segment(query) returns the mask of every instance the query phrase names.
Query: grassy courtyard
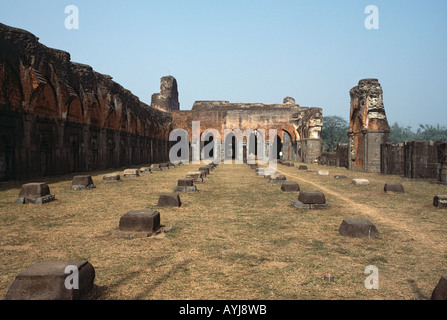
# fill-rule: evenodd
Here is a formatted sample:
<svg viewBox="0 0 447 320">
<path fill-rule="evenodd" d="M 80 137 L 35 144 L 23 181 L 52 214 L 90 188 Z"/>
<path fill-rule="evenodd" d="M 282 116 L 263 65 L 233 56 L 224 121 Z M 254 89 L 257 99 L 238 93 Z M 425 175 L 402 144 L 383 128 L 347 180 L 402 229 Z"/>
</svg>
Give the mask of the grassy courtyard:
<svg viewBox="0 0 447 320">
<path fill-rule="evenodd" d="M 401 177 L 348 171 L 342 168 L 308 165 L 312 169 L 330 170 L 330 176 L 319 176 L 311 172 L 300 171 L 295 167 L 278 166 L 279 173 L 286 175 L 288 181 L 298 182 L 302 190 L 318 190 L 323 192 L 331 208 L 327 210 L 301 211 L 291 206 L 290 201 L 297 199 L 298 194 L 282 193 L 279 185 L 271 184 L 247 165 L 220 165 L 198 187 L 198 193 L 181 194 L 182 208 L 158 208 L 157 203 L 160 193 L 171 193 L 178 180 L 185 177 L 186 172 L 196 170 L 201 165 L 187 165 L 135 178 L 124 178 L 123 182 L 115 184 L 102 184 L 102 176 L 113 171 L 90 173 L 97 188 L 86 191 L 70 190 L 72 176 L 50 177 L 45 179 L 57 200 L 41 206 L 14 204 L 22 183 L 0 186 L 0 295 L 2 299 L 16 275 L 28 266 L 41 260 L 69 260 L 86 259 L 96 268 L 95 284 L 102 288 L 100 299 L 167 299 L 274 299 L 279 300 L 398 299 L 429 298 L 441 276 L 447 274 L 447 212 L 432 206 L 433 195 L 447 193 L 446 186 L 426 181 L 412 181 Z M 111 233 L 118 228 L 119 218 L 128 211 L 140 209 L 158 210 L 161 215 L 161 224 L 174 228 L 160 238 L 115 238 Z M 337 233 L 344 218 L 365 218 L 373 222 L 379 231 L 379 238 L 371 239 L 344 238 Z M 379 290 L 365 290 L 365 267 L 375 265 L 379 271 Z M 405 186 L 406 195 L 384 194 L 383 187 L 386 182 L 400 182 Z M 351 178 L 366 178 L 372 183 L 367 186 L 351 185 Z M 323 281 L 324 273 L 334 273 L 335 281 L 330 283 Z M 347 175 L 350 179 L 338 180 L 333 178 L 337 174 Z"/>
</svg>

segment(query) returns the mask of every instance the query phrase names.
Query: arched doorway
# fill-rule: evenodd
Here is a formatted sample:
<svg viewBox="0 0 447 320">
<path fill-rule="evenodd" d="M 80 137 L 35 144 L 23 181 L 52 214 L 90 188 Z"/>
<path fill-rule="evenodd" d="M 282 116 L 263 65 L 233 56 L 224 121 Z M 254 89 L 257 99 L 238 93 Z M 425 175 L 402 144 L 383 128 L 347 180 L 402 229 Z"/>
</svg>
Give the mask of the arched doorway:
<svg viewBox="0 0 447 320">
<path fill-rule="evenodd" d="M 290 134 L 285 130 L 283 130 L 283 138 L 282 147 L 283 159 L 286 160 L 292 160 L 292 138 Z"/>
<path fill-rule="evenodd" d="M 272 147 L 271 152 L 273 152 L 273 154 L 271 154 L 271 158 L 274 159 L 280 159 L 280 153 L 283 147 L 283 144 L 279 136 L 277 134 L 276 136 L 273 143 L 274 143 Z"/>
<path fill-rule="evenodd" d="M 175 133 L 176 137 L 176 141 L 171 141 L 170 145 L 169 156 L 169 160 L 173 163 L 179 162 L 185 163 L 189 163 L 191 160 L 191 146 L 188 135 L 185 131 L 180 130 L 176 130 Z"/>
<path fill-rule="evenodd" d="M 257 132 L 255 129 L 254 133 L 251 134 L 247 142 L 248 146 L 248 154 L 253 157 L 256 158 L 258 154 L 258 139 Z"/>
<path fill-rule="evenodd" d="M 224 144 L 224 160 L 235 160 L 237 157 L 237 140 L 235 134 L 231 133 L 226 136 Z"/>
<path fill-rule="evenodd" d="M 212 133 L 208 133 L 203 140 L 201 136 L 201 140 L 203 144 L 203 145 L 201 149 L 202 160 L 211 160 L 214 158 L 215 146 L 214 136 Z"/>
<path fill-rule="evenodd" d="M 0 181 L 5 181 L 13 177 L 13 142 L 10 136 L 2 135 L 0 138 Z"/>
</svg>

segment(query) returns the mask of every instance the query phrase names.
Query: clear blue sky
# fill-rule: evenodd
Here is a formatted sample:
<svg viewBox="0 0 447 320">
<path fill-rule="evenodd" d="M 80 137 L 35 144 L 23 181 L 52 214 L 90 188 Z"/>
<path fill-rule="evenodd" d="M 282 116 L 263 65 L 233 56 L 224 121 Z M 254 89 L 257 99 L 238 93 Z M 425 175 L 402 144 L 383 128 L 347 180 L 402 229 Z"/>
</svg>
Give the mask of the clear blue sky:
<svg viewBox="0 0 447 320">
<path fill-rule="evenodd" d="M 228 100 L 234 102 L 254 102 L 273 103 L 282 102 L 284 97 L 292 95 L 301 106 L 322 107 L 325 115 L 339 115 L 347 119 L 349 115 L 349 90 L 363 78 L 378 78 L 384 90 L 384 102 L 389 122 L 410 125 L 415 129 L 419 123 L 447 125 L 447 0 L 414 1 L 392 0 L 326 0 L 305 1 L 293 0 L 194 0 L 122 1 L 46 0 L 40 1 L 22 0 L 0 1 L 0 23 L 28 30 L 40 38 L 41 44 L 70 52 L 73 61 L 88 64 L 99 72 L 111 75 L 119 83 L 149 105 L 152 93 L 159 92 L 160 77 L 170 74 L 178 80 L 181 108 L 188 111 L 196 100 Z M 67 15 L 63 12 L 67 5 L 76 5 L 79 9 L 79 30 L 67 30 L 63 24 Z M 379 30 L 368 30 L 364 27 L 365 9 L 369 5 L 376 5 L 379 10 Z"/>
</svg>

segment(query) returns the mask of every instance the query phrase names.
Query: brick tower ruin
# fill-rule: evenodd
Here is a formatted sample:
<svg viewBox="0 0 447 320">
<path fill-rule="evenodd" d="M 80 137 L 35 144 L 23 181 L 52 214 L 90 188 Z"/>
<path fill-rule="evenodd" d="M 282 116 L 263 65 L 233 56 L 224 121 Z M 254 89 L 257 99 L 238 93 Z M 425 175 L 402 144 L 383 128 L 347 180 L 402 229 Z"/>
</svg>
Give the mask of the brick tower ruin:
<svg viewBox="0 0 447 320">
<path fill-rule="evenodd" d="M 350 115 L 349 142 L 348 150 L 349 150 L 348 168 L 352 170 L 358 170 L 368 172 L 380 172 L 380 164 L 381 158 L 380 156 L 381 144 L 389 141 L 390 128 L 387 120 L 383 102 L 383 93 L 382 88 L 377 79 L 364 79 L 359 81 L 358 85 L 350 90 L 351 104 Z"/>
<path fill-rule="evenodd" d="M 156 93 L 152 95 L 151 104 L 152 107 L 163 111 L 180 110 L 180 105 L 178 97 L 178 90 L 177 83 L 176 79 L 172 76 L 166 76 L 162 78 L 161 77 L 160 93 Z"/>
</svg>

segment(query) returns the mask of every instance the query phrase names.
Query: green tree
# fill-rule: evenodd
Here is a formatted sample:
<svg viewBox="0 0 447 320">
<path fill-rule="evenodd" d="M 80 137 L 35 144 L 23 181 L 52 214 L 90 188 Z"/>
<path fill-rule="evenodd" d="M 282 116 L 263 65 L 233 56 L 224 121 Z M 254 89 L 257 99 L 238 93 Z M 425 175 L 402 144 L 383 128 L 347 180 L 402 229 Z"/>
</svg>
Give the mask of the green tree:
<svg viewBox="0 0 447 320">
<path fill-rule="evenodd" d="M 341 117 L 337 116 L 327 116 L 323 117 L 322 140 L 326 152 L 331 152 L 335 151 L 338 143 L 348 143 L 348 138 L 347 133 L 349 129 L 349 125 L 347 121 Z"/>
<path fill-rule="evenodd" d="M 438 124 L 436 127 L 431 125 L 424 125 L 420 124 L 418 129 L 417 132 L 418 139 L 421 140 L 443 141 L 447 141 L 447 131 L 446 127 L 442 127 Z"/>
<path fill-rule="evenodd" d="M 390 141 L 393 142 L 419 141 L 429 141 L 427 140 L 436 141 L 447 141 L 447 128 L 443 126 L 437 125 L 436 126 L 425 124 L 427 125 L 420 124 L 416 132 L 412 131 L 410 126 L 404 127 L 400 127 L 396 121 L 390 128 Z"/>
<path fill-rule="evenodd" d="M 397 142 L 414 141 L 416 138 L 416 134 L 411 130 L 411 126 L 404 127 L 400 127 L 398 123 L 396 121 L 390 128 L 390 141 L 393 142 Z"/>
</svg>

